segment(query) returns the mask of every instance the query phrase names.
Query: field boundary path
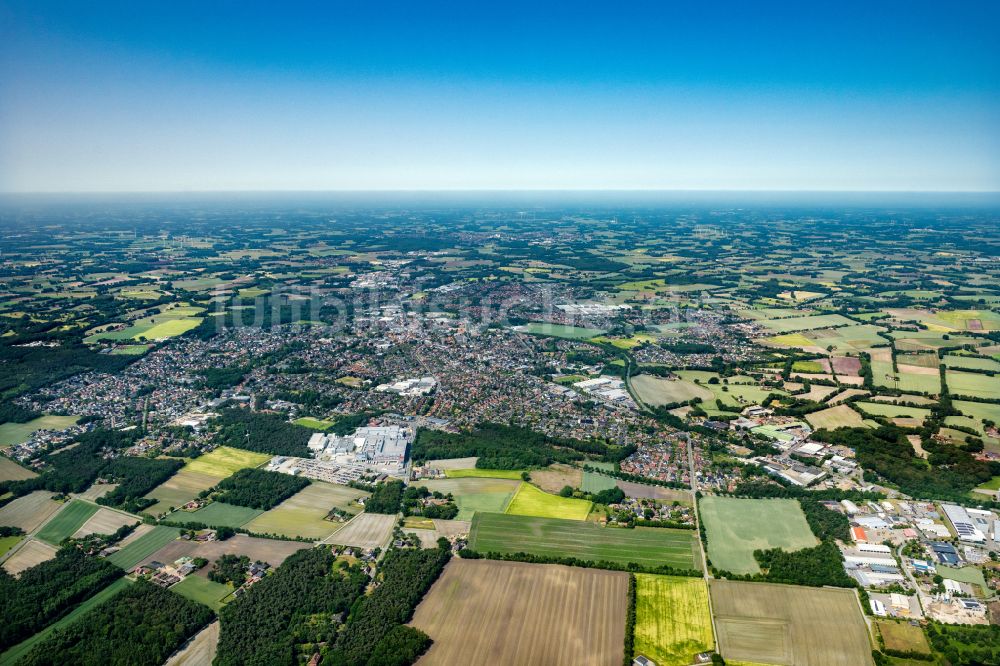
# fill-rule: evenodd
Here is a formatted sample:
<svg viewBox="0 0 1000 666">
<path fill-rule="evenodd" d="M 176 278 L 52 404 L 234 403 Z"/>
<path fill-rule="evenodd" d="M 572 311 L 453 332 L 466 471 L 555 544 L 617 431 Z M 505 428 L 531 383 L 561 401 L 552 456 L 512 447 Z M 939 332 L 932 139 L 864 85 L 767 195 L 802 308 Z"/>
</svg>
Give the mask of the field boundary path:
<svg viewBox="0 0 1000 666">
<path fill-rule="evenodd" d="M 685 433 L 686 449 L 688 459 L 692 500 L 694 511 L 696 539 L 698 544 L 701 556 L 701 564 L 703 572 L 703 579 L 707 590 L 712 577 L 708 565 L 707 555 L 701 537 L 700 515 L 697 496 L 698 490 L 696 471 L 693 453 L 693 443 L 690 433 Z M 711 592 L 708 596 L 709 613 L 712 625 L 713 641 L 713 649 L 718 652 L 719 643 L 714 610 L 712 604 Z"/>
</svg>

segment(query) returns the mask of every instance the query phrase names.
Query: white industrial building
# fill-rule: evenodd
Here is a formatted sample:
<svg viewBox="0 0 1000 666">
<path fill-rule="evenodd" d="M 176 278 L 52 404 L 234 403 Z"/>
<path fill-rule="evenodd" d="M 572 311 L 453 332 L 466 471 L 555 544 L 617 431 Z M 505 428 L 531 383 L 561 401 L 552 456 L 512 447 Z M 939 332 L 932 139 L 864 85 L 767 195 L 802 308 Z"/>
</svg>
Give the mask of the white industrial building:
<svg viewBox="0 0 1000 666">
<path fill-rule="evenodd" d="M 984 543 L 986 540 L 986 534 L 978 528 L 975 520 L 965 508 L 956 505 L 942 504 L 942 509 L 950 522 L 951 522 L 958 535 L 959 540 L 974 543 Z M 989 512 L 980 512 L 980 514 L 984 513 L 989 516 Z M 984 516 L 978 516 L 981 520 Z"/>
</svg>

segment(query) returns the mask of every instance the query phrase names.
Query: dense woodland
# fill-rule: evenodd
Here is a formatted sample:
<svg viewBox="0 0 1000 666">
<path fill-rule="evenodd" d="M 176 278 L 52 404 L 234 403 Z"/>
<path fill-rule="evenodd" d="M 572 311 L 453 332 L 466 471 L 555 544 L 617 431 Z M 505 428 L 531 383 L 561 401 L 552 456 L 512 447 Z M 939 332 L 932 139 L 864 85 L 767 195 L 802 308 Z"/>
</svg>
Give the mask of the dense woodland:
<svg viewBox="0 0 1000 666">
<path fill-rule="evenodd" d="M 96 501 L 100 504 L 117 507 L 130 512 L 138 512 L 156 502 L 143 496 L 165 481 L 185 465 L 183 461 L 174 459 L 156 459 L 132 457 L 121 457 L 110 462 L 101 472 L 101 476 L 107 480 L 119 484 L 115 489 Z"/>
<path fill-rule="evenodd" d="M 68 664 L 83 666 L 161 666 L 174 651 L 212 619 L 213 613 L 207 607 L 140 579 L 87 613 L 78 620 L 39 643 L 18 663 L 22 666 L 64 666 Z"/>
<path fill-rule="evenodd" d="M 843 569 L 843 558 L 840 551 L 832 541 L 823 541 L 820 545 L 813 547 L 790 552 L 778 548 L 774 549 L 754 551 L 754 556 L 764 573 L 762 579 L 770 582 L 820 587 L 824 586 L 855 587 L 856 583 Z"/>
<path fill-rule="evenodd" d="M 239 587 L 246 582 L 247 574 L 247 570 L 250 565 L 250 561 L 249 557 L 232 554 L 224 554 L 215 562 L 212 569 L 208 574 L 208 578 L 213 581 L 223 584 L 232 582 L 235 587 Z"/>
<path fill-rule="evenodd" d="M 555 462 L 570 462 L 583 459 L 588 455 L 604 458 L 616 455 L 621 449 L 600 442 L 550 437 L 525 428 L 494 424 L 482 424 L 473 430 L 456 434 L 432 430 L 421 430 L 413 447 L 412 458 L 419 461 L 478 456 L 476 467 L 487 469 L 519 469 L 543 467 Z"/>
<path fill-rule="evenodd" d="M 947 625 L 930 622 L 926 628 L 927 635 L 934 650 L 944 656 L 952 666 L 1000 665 L 1000 625 Z"/>
<path fill-rule="evenodd" d="M 244 468 L 219 483 L 216 487 L 218 493 L 213 497 L 217 501 L 264 510 L 270 509 L 311 484 L 308 478 L 253 468 Z"/>
<path fill-rule="evenodd" d="M 404 489 L 404 483 L 399 480 L 386 481 L 375 486 L 370 497 L 365 500 L 365 511 L 370 513 L 389 514 L 394 514 L 400 512 Z"/>
<path fill-rule="evenodd" d="M 815 536 L 821 540 L 827 540 L 838 539 L 845 542 L 850 541 L 850 522 L 844 514 L 827 508 L 820 502 L 808 499 L 800 499 L 799 501 L 811 529 Z"/>
<path fill-rule="evenodd" d="M 450 551 L 444 548 L 390 550 L 379 564 L 378 575 L 381 584 L 370 594 L 361 598 L 353 609 L 330 657 L 331 663 L 340 666 L 380 666 L 379 662 L 373 660 L 373 655 L 389 651 L 400 641 L 400 648 L 406 646 L 410 652 L 417 642 L 414 635 L 408 632 L 408 636 L 392 632 L 395 628 L 408 622 L 423 596 L 440 574 L 450 558 Z"/>
<path fill-rule="evenodd" d="M 122 576 L 123 571 L 106 560 L 86 556 L 76 547 L 67 547 L 60 550 L 55 558 L 25 570 L 17 579 L 0 568 L 0 641 L 0 651 L 26 639 L 72 610 L 77 605 Z"/>
<path fill-rule="evenodd" d="M 245 409 L 229 408 L 221 411 L 219 417 L 212 422 L 220 428 L 215 438 L 219 443 L 251 451 L 279 455 L 302 457 L 310 457 L 310 452 L 306 445 L 312 433 L 310 429 L 289 423 L 284 415 L 260 412 L 252 412 Z"/>
<path fill-rule="evenodd" d="M 247 593 L 224 607 L 220 614 L 221 628 L 215 666 L 291 666 L 297 662 L 297 645 L 308 642 L 314 643 L 333 640 L 336 628 L 329 620 L 332 615 L 347 612 L 364 589 L 369 577 L 358 567 L 342 562 L 335 564 L 335 557 L 327 547 L 305 548 L 292 555 L 273 573 L 250 588 Z M 313 622 L 318 617 L 327 618 L 324 623 Z"/>
<path fill-rule="evenodd" d="M 976 460 L 971 454 L 955 446 L 939 445 L 926 441 L 923 447 L 932 453 L 926 461 L 917 456 L 904 431 L 896 426 L 888 425 L 874 430 L 866 428 L 843 428 L 833 431 L 822 430 L 812 434 L 815 440 L 851 447 L 856 451 L 857 461 L 865 470 L 866 479 L 876 481 L 881 477 L 907 494 L 916 498 L 964 500 L 969 491 L 1000 473 L 1000 463 Z"/>
</svg>

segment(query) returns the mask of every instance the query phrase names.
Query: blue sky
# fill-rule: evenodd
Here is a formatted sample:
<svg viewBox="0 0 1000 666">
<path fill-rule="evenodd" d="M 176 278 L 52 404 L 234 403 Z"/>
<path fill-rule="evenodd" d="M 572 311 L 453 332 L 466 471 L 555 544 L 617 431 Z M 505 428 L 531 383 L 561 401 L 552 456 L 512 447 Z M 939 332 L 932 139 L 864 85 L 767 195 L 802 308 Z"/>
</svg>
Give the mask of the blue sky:
<svg viewBox="0 0 1000 666">
<path fill-rule="evenodd" d="M 255 3 L 15 2 L 0 0 L 0 191 L 331 190 L 382 189 L 617 189 L 1000 190 L 1000 2 L 784 2 L 472 3 L 399 2 Z"/>
</svg>

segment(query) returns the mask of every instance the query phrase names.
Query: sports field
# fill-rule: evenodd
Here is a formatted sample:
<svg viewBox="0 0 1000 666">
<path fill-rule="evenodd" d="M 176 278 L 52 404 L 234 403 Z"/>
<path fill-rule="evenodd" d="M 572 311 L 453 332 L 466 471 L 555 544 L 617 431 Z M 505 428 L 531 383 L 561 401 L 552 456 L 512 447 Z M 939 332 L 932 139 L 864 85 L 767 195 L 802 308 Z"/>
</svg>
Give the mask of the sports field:
<svg viewBox="0 0 1000 666">
<path fill-rule="evenodd" d="M 78 500 L 72 500 L 67 504 L 37 532 L 36 536 L 40 539 L 57 546 L 64 539 L 72 535 L 81 527 L 97 512 L 99 506 Z"/>
<path fill-rule="evenodd" d="M 19 659 L 29 652 L 35 645 L 44 640 L 53 632 L 67 627 L 89 611 L 113 596 L 132 582 L 128 579 L 123 577 L 113 582 L 102 590 L 80 604 L 69 613 L 55 622 L 21 643 L 12 647 L 0 655 L 0 666 L 10 666 L 17 663 Z"/>
<path fill-rule="evenodd" d="M 0 449 L 9 447 L 15 444 L 20 444 L 28 440 L 33 433 L 39 430 L 63 430 L 77 423 L 79 417 L 70 416 L 45 415 L 23 423 L 13 423 L 9 422 L 0 424 Z"/>
<path fill-rule="evenodd" d="M 589 514 L 593 504 L 585 500 L 561 497 L 557 495 L 546 493 L 530 484 L 522 483 L 504 513 L 514 515 L 533 516 L 547 518 L 557 518 L 571 520 L 585 520 Z"/>
<path fill-rule="evenodd" d="M 428 480 L 419 483 L 430 490 L 453 495 L 459 510 L 456 520 L 471 520 L 475 512 L 488 512 L 503 513 L 521 482 L 507 479 L 490 479 L 469 477 L 467 478 Z"/>
<path fill-rule="evenodd" d="M 317 481 L 313 481 L 310 485 L 272 509 L 259 515 L 243 526 L 252 532 L 266 534 L 275 534 L 292 537 L 299 536 L 312 539 L 321 539 L 329 535 L 341 527 L 342 523 L 324 520 L 333 507 L 355 514 L 361 510 L 356 503 L 357 499 L 369 496 L 367 492 L 340 485 Z"/>
<path fill-rule="evenodd" d="M 200 523 L 213 527 L 240 527 L 262 514 L 262 510 L 215 501 L 202 508 L 192 512 L 184 511 L 177 511 L 169 515 L 170 522 L 187 523 Z"/>
<path fill-rule="evenodd" d="M 291 423 L 318 431 L 325 431 L 335 424 L 333 421 L 324 420 L 311 417 L 303 417 L 296 419 Z"/>
<path fill-rule="evenodd" d="M 0 508 L 0 526 L 20 527 L 26 534 L 34 531 L 59 509 L 63 505 L 52 500 L 53 493 L 46 491 L 34 491 L 26 495 L 18 498 Z"/>
<path fill-rule="evenodd" d="M 711 618 L 709 611 L 708 589 L 704 579 L 699 578 L 637 574 L 636 599 L 635 656 L 642 654 L 654 660 L 658 666 L 685 666 L 694 663 L 694 654 L 713 650 L 714 642 Z"/>
<path fill-rule="evenodd" d="M 110 555 L 107 559 L 114 564 L 128 571 L 149 555 L 158 550 L 168 543 L 178 538 L 181 530 L 179 528 L 157 525 L 149 531 L 130 542 L 120 550 Z"/>
<path fill-rule="evenodd" d="M 798 502 L 790 499 L 741 499 L 717 496 L 704 496 L 699 503 L 699 512 L 706 530 L 708 546 L 708 557 L 715 568 L 741 574 L 759 573 L 759 568 L 752 552 L 759 549 L 781 548 L 792 551 L 814 546 L 818 542 L 811 531 Z"/>
<path fill-rule="evenodd" d="M 444 469 L 446 478 L 487 478 L 504 479 L 521 480 L 522 470 L 496 470 L 471 468 L 469 469 Z"/>
<path fill-rule="evenodd" d="M 641 527 L 633 529 L 603 527 L 591 522 L 487 513 L 477 513 L 472 522 L 469 544 L 472 549 L 481 552 L 515 553 L 522 552 L 541 556 L 570 557 L 594 561 L 604 560 L 625 564 L 632 562 L 648 567 L 667 565 L 684 569 L 698 569 L 696 536 L 693 530 L 679 530 Z"/>
<path fill-rule="evenodd" d="M 10 459 L 0 455 L 0 482 L 15 480 L 21 480 L 38 476 L 36 473 L 22 466 Z"/>
<path fill-rule="evenodd" d="M 784 666 L 868 666 L 872 663 L 869 635 L 855 592 L 847 589 L 818 588 L 714 579 L 709 584 L 721 655 L 729 662 L 733 661 Z"/>
<path fill-rule="evenodd" d="M 628 578 L 626 573 L 571 567 L 453 558 L 418 607 L 410 624 L 433 638 L 433 644 L 419 662 L 423 666 L 450 666 L 454 664 L 544 664 L 554 666 L 575 666 L 583 664 L 621 664 L 623 654 Z"/>
<path fill-rule="evenodd" d="M 171 591 L 189 599 L 203 604 L 218 612 L 224 604 L 222 600 L 233 592 L 233 588 L 228 585 L 218 583 L 196 575 L 190 575 L 171 587 Z"/>
</svg>

